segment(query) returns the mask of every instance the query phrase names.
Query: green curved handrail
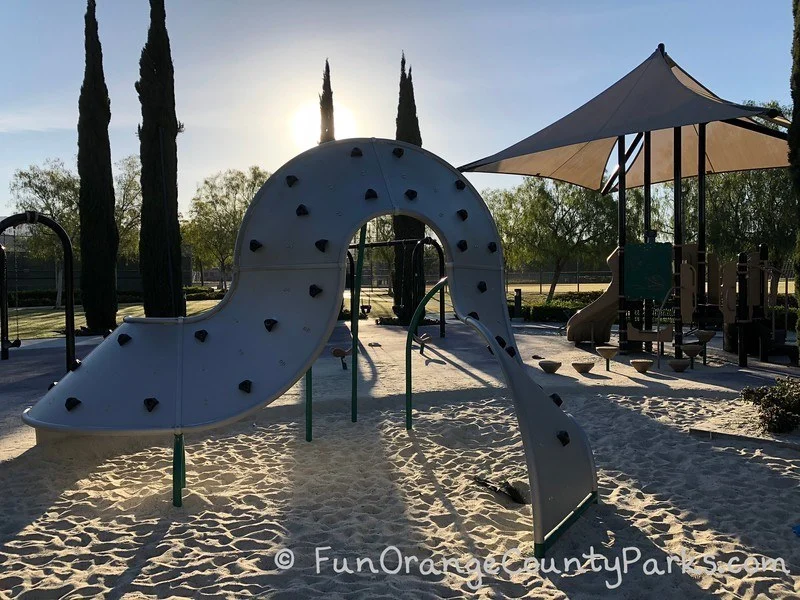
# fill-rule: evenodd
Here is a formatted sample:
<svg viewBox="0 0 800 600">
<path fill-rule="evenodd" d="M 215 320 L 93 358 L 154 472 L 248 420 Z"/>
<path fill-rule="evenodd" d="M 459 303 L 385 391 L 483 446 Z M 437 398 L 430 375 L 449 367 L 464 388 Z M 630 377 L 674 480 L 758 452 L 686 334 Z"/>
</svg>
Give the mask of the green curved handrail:
<svg viewBox="0 0 800 600">
<path fill-rule="evenodd" d="M 425 307 L 435 294 L 445 286 L 447 282 L 447 277 L 444 277 L 433 286 L 420 302 L 415 311 L 410 322 L 407 336 L 406 349 L 406 430 L 412 430 L 412 373 L 411 348 L 413 341 L 414 334 L 425 312 Z"/>
</svg>

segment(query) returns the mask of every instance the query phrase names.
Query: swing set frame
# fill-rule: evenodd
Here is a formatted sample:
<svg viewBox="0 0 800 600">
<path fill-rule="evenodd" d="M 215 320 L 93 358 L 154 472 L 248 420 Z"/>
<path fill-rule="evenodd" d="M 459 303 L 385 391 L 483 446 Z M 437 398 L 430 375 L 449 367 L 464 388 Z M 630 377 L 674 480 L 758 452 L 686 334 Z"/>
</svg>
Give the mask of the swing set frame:
<svg viewBox="0 0 800 600">
<path fill-rule="evenodd" d="M 73 280 L 74 260 L 72 243 L 65 229 L 57 222 L 51 218 L 35 211 L 27 211 L 4 218 L 0 223 L 0 236 L 9 228 L 25 224 L 42 224 L 52 230 L 58 237 L 62 245 L 64 257 L 64 285 L 66 360 L 66 368 L 67 372 L 74 370 L 80 363 L 76 361 L 74 313 L 74 284 Z M 0 247 L 0 360 L 8 360 L 9 358 L 8 287 L 6 268 L 7 264 L 5 248 Z M 19 297 L 17 292 L 16 299 L 16 309 L 18 315 L 19 307 Z M 14 247 L 15 259 L 18 249 Z"/>
</svg>

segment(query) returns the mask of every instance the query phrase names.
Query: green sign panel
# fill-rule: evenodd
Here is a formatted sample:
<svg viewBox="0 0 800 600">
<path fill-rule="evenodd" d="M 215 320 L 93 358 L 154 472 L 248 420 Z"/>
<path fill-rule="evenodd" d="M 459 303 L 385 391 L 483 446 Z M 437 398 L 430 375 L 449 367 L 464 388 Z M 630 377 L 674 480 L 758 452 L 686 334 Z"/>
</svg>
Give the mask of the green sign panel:
<svg viewBox="0 0 800 600">
<path fill-rule="evenodd" d="M 624 256 L 624 293 L 627 299 L 635 300 L 650 299 L 660 301 L 672 290 L 672 245 L 668 243 L 654 243 L 648 244 L 636 243 L 625 245 Z"/>
</svg>

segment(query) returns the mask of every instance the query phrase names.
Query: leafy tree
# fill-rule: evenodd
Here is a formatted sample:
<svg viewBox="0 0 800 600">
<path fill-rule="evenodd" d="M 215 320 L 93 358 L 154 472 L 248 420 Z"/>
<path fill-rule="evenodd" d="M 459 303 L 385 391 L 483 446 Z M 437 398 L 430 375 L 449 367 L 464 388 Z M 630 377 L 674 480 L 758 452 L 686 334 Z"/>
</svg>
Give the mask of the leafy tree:
<svg viewBox="0 0 800 600">
<path fill-rule="evenodd" d="M 164 0 L 150 0 L 150 23 L 147 40 L 140 57 L 140 78 L 135 85 L 141 105 L 142 123 L 138 131 L 140 143 L 142 200 L 140 242 L 139 249 L 145 314 L 149 317 L 175 317 L 185 315 L 185 303 L 181 282 L 181 243 L 178 216 L 177 187 L 177 135 L 183 129 L 175 114 L 174 73 L 167 30 Z"/>
<path fill-rule="evenodd" d="M 197 223 L 192 220 L 183 220 L 180 225 L 183 243 L 189 247 L 191 252 L 191 256 L 194 264 L 192 269 L 196 268 L 199 273 L 201 286 L 205 286 L 205 280 L 204 271 L 210 265 L 215 263 L 215 258 L 210 252 Z"/>
<path fill-rule="evenodd" d="M 117 295 L 116 290 L 116 264 L 119 239 L 115 218 L 115 202 L 108 126 L 111 118 L 109 98 L 102 65 L 102 52 L 95 11 L 95 0 L 88 0 L 85 18 L 85 70 L 79 98 L 78 143 L 78 171 L 80 179 L 80 192 L 79 209 L 81 229 L 85 234 L 80 237 L 81 281 L 82 301 L 89 330 L 100 331 L 116 328 Z"/>
<path fill-rule="evenodd" d="M 598 193 L 578 186 L 526 176 L 522 184 L 513 189 L 490 190 L 485 193 L 487 203 L 495 219 L 503 245 L 506 264 L 511 268 L 521 268 L 535 261 L 554 263 L 554 270 L 547 301 L 551 301 L 561 274 L 568 261 L 578 258 L 594 258 L 608 253 L 616 244 L 616 201 L 609 195 L 603 196 Z"/>
<path fill-rule="evenodd" d="M 424 295 L 424 281 L 420 278 L 415 282 L 419 285 L 414 285 L 414 273 L 421 273 L 423 268 L 421 252 L 416 265 L 412 265 L 413 245 L 395 247 L 394 269 L 395 273 L 394 280 L 395 303 L 399 308 L 398 320 L 403 324 L 409 323 L 414 311 Z M 401 73 L 400 77 L 398 111 L 396 121 L 396 139 L 422 147 L 422 142 L 415 101 L 411 68 L 406 73 L 404 53 L 401 58 Z M 395 239 L 422 239 L 425 235 L 425 226 L 423 222 L 408 216 L 393 216 L 393 224 Z"/>
<path fill-rule="evenodd" d="M 141 187 L 141 164 L 138 156 L 132 155 L 115 162 L 116 172 L 114 179 L 116 201 L 115 212 L 115 218 L 117 229 L 119 233 L 119 255 L 130 260 L 138 260 L 139 232 L 141 221 L 142 192 Z"/>
<path fill-rule="evenodd" d="M 335 141 L 334 117 L 333 94 L 331 86 L 329 61 L 326 58 L 323 76 L 323 89 L 322 93 L 319 97 L 321 118 L 321 126 L 320 143 Z"/>
<path fill-rule="evenodd" d="M 192 203 L 190 223 L 184 225 L 184 232 L 188 233 L 194 254 L 203 264 L 217 264 L 220 271 L 220 286 L 225 288 L 230 267 L 232 263 L 236 239 L 244 215 L 255 194 L 271 174 L 254 165 L 248 171 L 230 170 L 207 177 L 198 188 Z"/>
<path fill-rule="evenodd" d="M 797 228 L 796 216 L 798 209 L 797 195 L 793 189 L 790 175 L 786 169 L 777 169 L 714 175 L 707 177 L 708 220 L 709 246 L 724 260 L 733 260 L 740 251 L 755 250 L 760 243 L 768 243 L 771 261 L 779 267 L 791 256 L 795 243 Z"/>
<path fill-rule="evenodd" d="M 80 244 L 79 234 L 80 228 L 79 212 L 80 182 L 77 175 L 66 167 L 62 161 L 57 159 L 50 159 L 42 166 L 32 165 L 26 169 L 15 171 L 10 184 L 11 194 L 18 212 L 33 210 L 52 218 L 64 227 L 72 242 L 73 248 Z M 25 246 L 30 257 L 46 260 L 52 260 L 55 266 L 56 307 L 61 307 L 63 284 L 63 253 L 61 244 L 57 237 L 49 228 L 35 225 L 27 228 Z"/>
<path fill-rule="evenodd" d="M 368 239 L 375 242 L 388 241 L 394 239 L 393 225 L 391 216 L 383 216 L 372 220 L 369 224 L 369 228 Z M 393 272 L 391 267 L 394 260 L 395 253 L 393 247 L 377 247 L 370 249 L 372 256 L 371 263 L 373 266 L 378 264 L 387 266 L 388 281 L 387 285 L 389 295 L 393 295 Z"/>
</svg>

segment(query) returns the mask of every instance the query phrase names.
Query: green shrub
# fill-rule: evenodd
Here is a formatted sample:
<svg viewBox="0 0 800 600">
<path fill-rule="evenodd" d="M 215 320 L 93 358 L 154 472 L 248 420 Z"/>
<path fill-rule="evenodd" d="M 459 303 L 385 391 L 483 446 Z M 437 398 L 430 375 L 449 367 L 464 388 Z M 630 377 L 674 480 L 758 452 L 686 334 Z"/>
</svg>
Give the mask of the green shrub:
<svg viewBox="0 0 800 600">
<path fill-rule="evenodd" d="M 761 427 L 766 431 L 772 433 L 788 433 L 800 426 L 800 379 L 788 377 L 784 379 L 778 378 L 773 386 L 763 386 L 755 388 L 747 387 L 742 390 L 741 397 L 746 401 L 753 403 L 757 408 Z"/>
<path fill-rule="evenodd" d="M 196 301 L 207 300 L 221 300 L 224 296 L 226 292 L 222 290 L 215 290 L 209 288 L 209 289 L 197 292 L 186 292 L 186 300 Z"/>
<path fill-rule="evenodd" d="M 560 293 L 555 296 L 553 300 L 555 302 L 575 304 L 579 304 L 581 308 L 594 301 L 601 296 L 605 292 L 597 290 L 598 291 L 572 292 Z"/>
</svg>

